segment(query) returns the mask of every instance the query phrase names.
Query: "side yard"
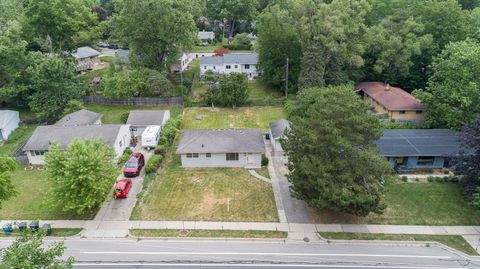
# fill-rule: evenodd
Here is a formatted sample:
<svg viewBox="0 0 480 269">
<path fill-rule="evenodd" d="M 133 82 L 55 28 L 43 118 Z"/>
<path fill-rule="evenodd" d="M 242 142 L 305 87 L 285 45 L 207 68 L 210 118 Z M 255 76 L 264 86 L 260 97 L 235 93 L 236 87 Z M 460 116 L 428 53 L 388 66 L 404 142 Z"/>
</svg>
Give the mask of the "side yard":
<svg viewBox="0 0 480 269">
<path fill-rule="evenodd" d="M 45 172 L 41 170 L 25 170 L 25 166 L 21 166 L 16 171 L 12 173 L 12 181 L 18 193 L 15 197 L 5 202 L 0 210 L 0 219 L 21 220 L 28 219 L 56 220 L 54 219 L 92 219 L 95 213 L 93 212 L 80 216 L 70 212 L 66 212 L 62 211 L 60 206 L 53 201 L 48 194 L 51 183 L 46 176 Z"/>
<path fill-rule="evenodd" d="M 386 184 L 387 192 L 385 200 L 388 206 L 382 215 L 372 214 L 365 218 L 359 218 L 349 215 L 325 211 L 317 214 L 317 222 L 324 223 L 359 223 L 382 224 L 417 225 L 480 225 L 480 212 L 469 205 L 462 195 L 462 188 L 454 183 L 412 183 L 394 182 L 390 180 Z"/>
<path fill-rule="evenodd" d="M 90 104 L 86 104 L 86 109 L 102 114 L 102 124 L 122 124 L 122 115 L 129 112 L 131 110 L 156 110 L 169 109 L 172 117 L 176 116 L 182 113 L 182 108 L 180 105 L 162 106 L 139 106 L 117 105 L 104 105 Z"/>
</svg>

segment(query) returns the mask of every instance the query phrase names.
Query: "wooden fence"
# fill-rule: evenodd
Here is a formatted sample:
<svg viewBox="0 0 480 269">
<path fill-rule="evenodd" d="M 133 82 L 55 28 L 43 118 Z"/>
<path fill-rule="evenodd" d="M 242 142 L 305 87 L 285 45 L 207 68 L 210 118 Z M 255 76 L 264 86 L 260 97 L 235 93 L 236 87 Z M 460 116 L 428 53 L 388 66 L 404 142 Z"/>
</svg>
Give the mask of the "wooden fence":
<svg viewBox="0 0 480 269">
<path fill-rule="evenodd" d="M 92 104 L 113 105 L 130 105 L 151 106 L 174 105 L 179 105 L 183 104 L 183 98 L 181 97 L 162 98 L 144 97 L 134 97 L 130 99 L 108 99 L 102 96 L 83 96 L 82 99 L 84 103 Z"/>
</svg>

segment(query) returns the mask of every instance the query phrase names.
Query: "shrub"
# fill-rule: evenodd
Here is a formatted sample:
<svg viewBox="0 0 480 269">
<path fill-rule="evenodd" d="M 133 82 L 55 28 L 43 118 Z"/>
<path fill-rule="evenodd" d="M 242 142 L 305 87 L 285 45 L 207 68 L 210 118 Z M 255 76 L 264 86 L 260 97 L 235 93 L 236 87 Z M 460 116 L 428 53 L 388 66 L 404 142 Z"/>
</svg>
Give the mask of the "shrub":
<svg viewBox="0 0 480 269">
<path fill-rule="evenodd" d="M 431 176 L 428 176 L 427 178 L 428 182 L 434 182 L 435 181 L 435 177 Z"/>
<path fill-rule="evenodd" d="M 263 166 L 267 166 L 269 162 L 269 159 L 264 155 L 262 155 L 261 165 Z"/>
<path fill-rule="evenodd" d="M 154 153 L 154 154 L 159 155 L 160 155 L 164 156 L 166 152 L 166 148 L 165 145 L 159 145 L 155 148 Z"/>
<path fill-rule="evenodd" d="M 408 181 L 408 177 L 406 176 L 402 176 L 401 179 L 403 182 L 407 182 Z"/>
<path fill-rule="evenodd" d="M 153 155 L 148 161 L 145 167 L 145 171 L 147 174 L 156 172 L 156 171 L 160 165 L 163 159 L 163 156 L 159 155 Z"/>
<path fill-rule="evenodd" d="M 181 122 L 181 117 L 179 116 L 174 118 L 170 118 L 165 125 L 161 132 L 159 143 L 159 145 L 164 146 L 166 147 L 172 143 L 180 126 Z"/>
<path fill-rule="evenodd" d="M 129 115 L 129 111 L 122 113 L 120 117 L 122 123 L 126 123 L 128 119 Z"/>
<path fill-rule="evenodd" d="M 126 148 L 121 157 L 119 158 L 118 163 L 121 164 L 125 163 L 129 158 L 130 156 L 133 152 L 130 148 Z"/>
</svg>

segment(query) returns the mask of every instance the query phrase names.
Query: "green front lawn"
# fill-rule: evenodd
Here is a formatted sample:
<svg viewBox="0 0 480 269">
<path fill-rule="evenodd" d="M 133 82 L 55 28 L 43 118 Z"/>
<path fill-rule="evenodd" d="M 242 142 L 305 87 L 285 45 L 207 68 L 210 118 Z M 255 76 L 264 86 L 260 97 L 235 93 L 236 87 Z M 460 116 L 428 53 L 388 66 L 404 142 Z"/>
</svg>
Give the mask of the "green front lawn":
<svg viewBox="0 0 480 269">
<path fill-rule="evenodd" d="M 386 185 L 387 191 L 385 199 L 387 206 L 383 214 L 379 215 L 375 214 L 371 214 L 366 218 L 357 218 L 350 215 L 328 212 L 323 212 L 318 215 L 318 221 L 324 223 L 359 223 L 413 225 L 480 225 L 480 212 L 469 205 L 462 195 L 462 188 L 458 185 L 454 183 L 401 183 L 388 180 Z"/>
<path fill-rule="evenodd" d="M 288 236 L 288 232 L 278 231 L 271 231 L 249 230 L 244 231 L 240 230 L 206 230 L 202 229 L 196 230 L 186 230 L 184 231 L 172 229 L 131 229 L 129 233 L 133 236 L 142 237 L 177 237 L 200 238 L 277 238 L 282 239 Z"/>
<path fill-rule="evenodd" d="M 18 193 L 15 197 L 3 203 L 0 212 L 0 219 L 9 220 L 33 220 L 37 219 L 42 220 L 69 219 L 93 219 L 95 212 L 91 212 L 80 216 L 71 212 L 65 212 L 61 210 L 61 205 L 52 200 L 48 192 L 52 183 L 48 179 L 44 171 L 38 170 L 24 170 L 24 166 L 22 166 L 12 173 L 12 181 Z"/>
<path fill-rule="evenodd" d="M 323 232 L 319 234 L 325 239 L 342 240 L 379 240 L 402 241 L 435 241 L 441 243 L 470 255 L 479 255 L 462 236 L 458 235 L 418 235 L 396 234 L 375 234 L 353 233 L 343 233 L 327 232 Z"/>
<path fill-rule="evenodd" d="M 0 146 L 0 156 L 11 156 L 11 154 L 21 146 L 21 144 L 27 140 L 33 132 L 37 126 L 38 125 L 27 125 L 21 124 L 17 129 L 12 132 L 8 138 L 8 139 L 4 144 Z"/>
<path fill-rule="evenodd" d="M 117 105 L 106 105 L 86 104 L 86 109 L 102 114 L 102 124 L 122 124 L 121 118 L 122 114 L 131 110 L 162 110 L 169 109 L 172 117 L 174 117 L 180 114 L 182 109 L 181 105 L 151 106 L 139 106 Z"/>
<path fill-rule="evenodd" d="M 180 157 L 172 152 L 169 156 L 165 168 L 161 170 L 156 179 L 150 186 L 143 201 L 138 202 L 133 212 L 131 219 L 136 220 L 190 220 L 219 221 L 258 221 L 273 222 L 278 221 L 276 206 L 271 185 L 255 178 L 250 175 L 247 170 L 239 168 L 235 169 L 224 168 L 212 169 L 185 169 L 180 166 Z"/>
<path fill-rule="evenodd" d="M 187 108 L 184 112 L 184 129 L 222 129 L 229 128 L 231 123 L 234 128 L 260 128 L 264 131 L 267 131 L 270 122 L 287 117 L 282 107 L 242 107 L 234 110 L 230 108 L 216 108 L 213 110 L 210 108 Z M 196 116 L 203 116 L 203 120 L 197 120 Z"/>
</svg>

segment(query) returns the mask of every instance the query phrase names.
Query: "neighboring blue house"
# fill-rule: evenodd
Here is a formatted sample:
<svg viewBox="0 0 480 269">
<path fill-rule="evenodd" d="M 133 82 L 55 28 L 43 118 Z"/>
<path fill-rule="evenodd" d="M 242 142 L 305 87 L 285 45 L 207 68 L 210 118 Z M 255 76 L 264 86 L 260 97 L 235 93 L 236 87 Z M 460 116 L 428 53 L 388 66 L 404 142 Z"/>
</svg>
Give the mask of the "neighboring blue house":
<svg viewBox="0 0 480 269">
<path fill-rule="evenodd" d="M 440 169 L 448 166 L 447 157 L 458 154 L 460 150 L 459 133 L 448 129 L 401 129 L 399 130 L 384 130 L 384 134 L 379 140 L 374 143 L 378 145 L 380 151 L 380 155 L 387 158 L 392 169 L 396 169 L 400 172 L 407 172 L 411 169 L 427 168 Z"/>
</svg>

